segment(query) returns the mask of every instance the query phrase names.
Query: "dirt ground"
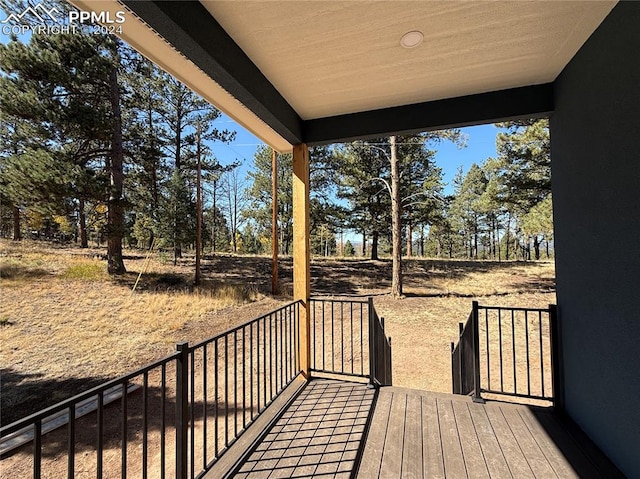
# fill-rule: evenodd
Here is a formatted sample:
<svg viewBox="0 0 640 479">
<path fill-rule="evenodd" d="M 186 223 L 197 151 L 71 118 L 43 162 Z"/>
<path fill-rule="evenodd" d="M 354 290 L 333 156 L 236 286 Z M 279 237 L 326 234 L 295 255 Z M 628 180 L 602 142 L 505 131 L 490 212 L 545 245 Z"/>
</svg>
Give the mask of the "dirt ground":
<svg viewBox="0 0 640 479">
<path fill-rule="evenodd" d="M 273 297 L 269 294 L 271 282 L 271 259 L 264 257 L 220 255 L 203 260 L 204 286 L 194 289 L 191 285 L 193 274 L 193 258 L 187 256 L 176 266 L 161 252 L 147 261 L 143 253 L 127 252 L 125 263 L 129 273 L 118 278 L 108 278 L 102 250 L 86 250 L 1 241 L 0 246 L 0 335 L 2 424 L 6 424 L 104 381 L 168 355 L 179 341 L 195 342 L 213 336 L 234 325 L 253 319 L 290 301 L 292 288 L 292 265 L 290 257 L 280 260 L 281 295 Z M 312 261 L 312 295 L 363 299 L 373 295 L 376 310 L 385 320 L 388 335 L 392 337 L 394 385 L 451 393 L 451 366 L 450 343 L 457 340 L 459 322 L 467 320 L 474 298 L 484 305 L 528 307 L 544 307 L 555 302 L 554 266 L 552 261 L 524 262 L 465 261 L 413 258 L 404 260 L 404 299 L 394 299 L 389 296 L 391 269 L 390 260 L 334 259 L 317 258 Z M 141 270 L 142 276 L 134 294 L 131 290 Z"/>
</svg>

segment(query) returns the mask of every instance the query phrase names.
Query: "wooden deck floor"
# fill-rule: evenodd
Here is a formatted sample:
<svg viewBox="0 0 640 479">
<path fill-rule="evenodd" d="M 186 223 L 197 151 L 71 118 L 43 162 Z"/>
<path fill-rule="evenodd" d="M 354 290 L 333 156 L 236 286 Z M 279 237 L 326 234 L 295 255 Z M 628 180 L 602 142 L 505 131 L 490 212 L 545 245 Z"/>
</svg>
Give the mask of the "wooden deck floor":
<svg viewBox="0 0 640 479">
<path fill-rule="evenodd" d="M 623 477 L 579 429 L 560 419 L 547 409 L 495 402 L 477 405 L 467 397 L 390 387 L 380 389 L 375 399 L 374 391 L 361 384 L 331 380 L 314 380 L 307 385 L 245 459 L 234 477 L 251 479 L 288 477 L 309 478 L 416 478 L 606 478 Z"/>
<path fill-rule="evenodd" d="M 467 478 L 472 479 L 495 478 L 602 478 L 623 477 L 578 428 L 559 418 L 548 409 L 496 402 L 477 404 L 466 397 L 389 387 L 381 388 L 357 478 Z"/>
</svg>

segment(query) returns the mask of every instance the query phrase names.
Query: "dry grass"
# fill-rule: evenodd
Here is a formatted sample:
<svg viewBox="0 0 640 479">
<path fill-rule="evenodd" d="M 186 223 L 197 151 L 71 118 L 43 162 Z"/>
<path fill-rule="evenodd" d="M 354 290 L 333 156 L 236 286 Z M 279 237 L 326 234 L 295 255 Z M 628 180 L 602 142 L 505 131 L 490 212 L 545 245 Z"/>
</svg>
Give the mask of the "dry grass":
<svg viewBox="0 0 640 479">
<path fill-rule="evenodd" d="M 12 391 L 29 384 L 62 389 L 51 396 L 58 399 L 77 391 L 77 382 L 66 388 L 62 386 L 67 379 L 90 380 L 116 376 L 168 354 L 179 340 L 198 341 L 277 307 L 289 298 L 267 298 L 261 292 L 268 291 L 270 280 L 270 259 L 257 257 L 215 257 L 204 262 L 205 282 L 199 289 L 191 286 L 193 267 L 189 258 L 175 266 L 162 254 L 154 255 L 148 263 L 143 255 L 126 258 L 128 273 L 116 279 L 107 277 L 103 251 L 51 247 L 25 242 L 0 242 L 0 273 L 2 293 L 0 308 L 0 353 L 8 367 L 3 372 L 3 416 L 9 404 L 15 405 L 15 414 L 23 414 L 33 398 L 28 394 L 13 398 Z M 467 319 L 473 298 L 487 305 L 542 307 L 555 301 L 553 263 L 478 262 L 411 259 L 404 263 L 406 299 L 394 300 L 388 296 L 391 265 L 389 261 L 317 259 L 312 264 L 312 288 L 313 294 L 336 295 L 345 293 L 358 296 L 374 295 L 377 310 L 386 320 L 388 334 L 393 337 L 394 381 L 396 385 L 445 392 L 451 392 L 450 342 L 457 340 L 458 322 Z M 281 263 L 282 291 L 291 290 L 291 261 L 285 258 Z M 135 293 L 130 292 L 140 270 L 144 273 Z"/>
<path fill-rule="evenodd" d="M 2 299 L 0 306 L 0 354 L 3 359 L 2 423 L 40 408 L 42 403 L 33 403 L 33 395 L 23 393 L 43 382 L 47 388 L 56 387 L 50 381 L 61 381 L 61 389 L 48 396 L 58 400 L 79 391 L 64 388 L 63 381 L 70 378 L 86 378 L 87 382 L 116 376 L 170 353 L 177 341 L 202 339 L 226 328 L 235 322 L 235 317 L 215 316 L 226 309 L 259 300 L 263 297 L 252 287 L 209 280 L 196 289 L 189 286 L 190 276 L 183 271 L 157 261 L 153 264 L 135 293 L 131 294 L 131 286 L 137 275 L 133 272 L 122 278 L 110 279 L 106 273 L 106 262 L 89 253 L 85 255 L 78 254 L 78 250 L 45 250 L 38 245 L 3 243 L 0 260 Z M 137 266 L 135 260 L 127 263 L 132 271 Z M 196 325 L 209 331 L 193 330 Z"/>
</svg>

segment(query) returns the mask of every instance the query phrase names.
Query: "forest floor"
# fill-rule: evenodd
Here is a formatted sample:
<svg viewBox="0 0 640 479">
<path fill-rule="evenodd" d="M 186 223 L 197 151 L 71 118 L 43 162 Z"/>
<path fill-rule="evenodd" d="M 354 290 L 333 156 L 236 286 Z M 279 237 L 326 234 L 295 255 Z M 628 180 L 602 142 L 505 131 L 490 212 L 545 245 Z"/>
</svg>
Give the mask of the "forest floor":
<svg viewBox="0 0 640 479">
<path fill-rule="evenodd" d="M 0 411 L 3 425 L 171 354 L 179 341 L 197 342 L 273 310 L 292 300 L 292 259 L 282 257 L 279 268 L 281 295 L 271 296 L 271 259 L 266 257 L 222 255 L 208 256 L 203 261 L 203 285 L 193 288 L 194 257 L 186 256 L 174 266 L 170 253 L 158 252 L 147 261 L 143 252 L 125 251 L 126 274 L 113 278 L 107 275 L 103 249 L 83 249 L 24 241 L 19 243 L 0 240 Z M 360 300 L 372 295 L 378 315 L 386 318 L 386 331 L 393 339 L 393 385 L 451 393 L 450 343 L 458 338 L 458 323 L 467 319 L 473 298 L 485 305 L 544 307 L 555 301 L 554 265 L 552 261 L 524 262 L 468 261 L 414 258 L 403 261 L 405 298 L 390 298 L 391 260 L 380 260 L 315 258 L 312 262 L 312 296 L 343 296 Z M 95 415 L 86 416 L 76 424 L 75 478 L 96 477 Z M 142 395 L 134 394 L 128 400 L 127 472 L 133 477 L 141 477 L 143 465 L 141 442 Z M 43 438 L 43 478 L 55 479 L 66 476 L 68 458 L 66 428 L 60 428 Z M 118 477 L 121 463 L 121 428 L 117 415 L 105 418 L 104 478 Z M 32 468 L 32 446 L 28 444 L 0 458 L 0 479 L 30 476 Z M 161 448 L 161 428 L 151 423 L 148 438 L 152 455 L 146 469 L 155 478 L 163 467 Z M 228 419 L 217 418 L 219 440 Z M 157 411 L 149 418 L 157 421 Z M 131 293 L 141 271 L 140 281 Z M 166 457 L 171 457 L 169 443 Z"/>
<path fill-rule="evenodd" d="M 83 249 L 24 241 L 19 243 L 1 240 L 0 245 L 0 291 L 1 423 L 5 424 L 174 352 L 176 342 L 202 340 L 274 309 L 291 300 L 292 282 L 292 262 L 290 258 L 281 258 L 279 271 L 282 295 L 271 297 L 271 259 L 266 257 L 225 255 L 207 256 L 203 262 L 203 287 L 192 288 L 194 258 L 188 255 L 174 266 L 170 253 L 156 253 L 147 262 L 143 252 L 126 251 L 125 262 L 128 272 L 117 278 L 107 276 L 103 249 Z M 391 260 L 337 259 L 316 258 L 312 262 L 312 295 L 317 296 L 373 297 L 379 315 L 385 317 L 387 332 L 393 339 L 394 385 L 451 393 L 450 341 L 457 341 L 458 323 L 468 317 L 473 298 L 486 305 L 544 307 L 555 302 L 554 266 L 552 261 L 524 262 L 469 261 L 413 258 L 404 261 L 404 299 L 394 300 L 390 295 Z M 132 290 L 140 271 L 144 271 L 134 294 Z"/>
</svg>

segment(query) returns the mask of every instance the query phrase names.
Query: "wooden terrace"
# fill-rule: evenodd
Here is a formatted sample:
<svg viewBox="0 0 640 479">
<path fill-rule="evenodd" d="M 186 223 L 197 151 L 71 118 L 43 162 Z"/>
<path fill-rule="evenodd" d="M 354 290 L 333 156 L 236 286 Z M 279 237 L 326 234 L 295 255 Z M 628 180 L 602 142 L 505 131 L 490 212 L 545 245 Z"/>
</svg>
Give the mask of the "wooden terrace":
<svg viewBox="0 0 640 479">
<path fill-rule="evenodd" d="M 209 479 L 223 477 L 258 479 L 287 477 L 298 478 L 474 478 L 607 478 L 622 477 L 612 464 L 572 422 L 553 413 L 550 408 L 498 402 L 474 403 L 469 397 L 392 387 L 370 389 L 366 384 L 334 380 L 316 379 L 309 382 L 297 381 L 281 397 L 288 398 L 287 405 L 264 413 L 271 418 L 270 426 L 253 434 L 249 431 L 205 477 Z"/>
</svg>

